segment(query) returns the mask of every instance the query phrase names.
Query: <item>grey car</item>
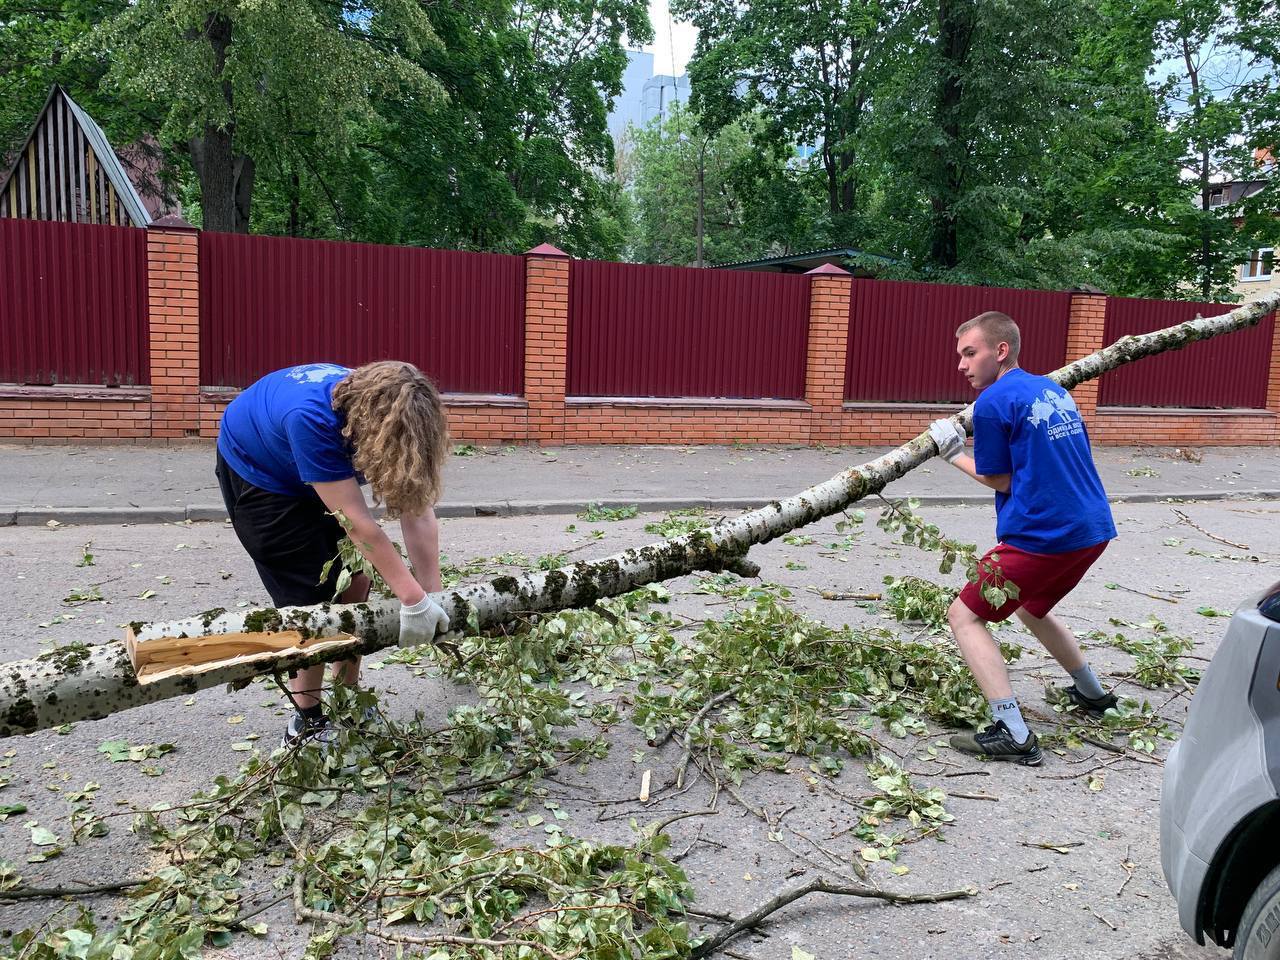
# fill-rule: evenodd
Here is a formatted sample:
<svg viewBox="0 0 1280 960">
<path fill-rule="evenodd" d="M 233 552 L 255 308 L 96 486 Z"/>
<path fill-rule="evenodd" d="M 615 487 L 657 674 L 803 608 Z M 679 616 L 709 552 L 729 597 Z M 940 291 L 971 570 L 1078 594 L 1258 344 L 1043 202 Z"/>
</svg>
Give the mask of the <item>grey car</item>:
<svg viewBox="0 0 1280 960">
<path fill-rule="evenodd" d="M 1211 941 L 1234 950 L 1236 960 L 1280 960 L 1280 589 L 1280 584 L 1249 600 L 1235 612 L 1219 649 L 1206 670 L 1192 700 L 1183 736 L 1166 759 L 1161 805 L 1161 855 L 1166 880 L 1177 901 L 1181 925 L 1200 943 Z"/>
</svg>

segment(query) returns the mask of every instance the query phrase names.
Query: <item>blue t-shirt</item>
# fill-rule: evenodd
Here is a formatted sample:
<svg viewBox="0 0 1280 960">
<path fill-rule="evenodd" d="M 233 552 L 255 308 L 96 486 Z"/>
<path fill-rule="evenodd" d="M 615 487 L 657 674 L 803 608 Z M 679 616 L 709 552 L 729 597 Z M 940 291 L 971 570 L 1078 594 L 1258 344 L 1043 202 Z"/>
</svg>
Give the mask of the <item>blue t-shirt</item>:
<svg viewBox="0 0 1280 960">
<path fill-rule="evenodd" d="M 341 433 L 343 419 L 332 407 L 331 394 L 336 383 L 351 372 L 350 368 L 328 363 L 295 366 L 269 373 L 246 389 L 230 403 L 223 414 L 217 447 L 226 461 L 244 480 L 271 492 L 292 496 L 315 496 L 311 483 L 337 481 L 357 476 L 352 463 L 351 453 Z"/>
<path fill-rule="evenodd" d="M 998 540 L 1032 553 L 1055 554 L 1084 548 L 1115 538 L 1116 532 L 1108 501 L 1094 464 L 1085 426 L 1070 394 L 1048 378 L 1014 368 L 981 392 L 975 403 L 973 421 L 975 466 L 980 476 L 1010 474 L 1010 492 L 995 494 Z"/>
</svg>

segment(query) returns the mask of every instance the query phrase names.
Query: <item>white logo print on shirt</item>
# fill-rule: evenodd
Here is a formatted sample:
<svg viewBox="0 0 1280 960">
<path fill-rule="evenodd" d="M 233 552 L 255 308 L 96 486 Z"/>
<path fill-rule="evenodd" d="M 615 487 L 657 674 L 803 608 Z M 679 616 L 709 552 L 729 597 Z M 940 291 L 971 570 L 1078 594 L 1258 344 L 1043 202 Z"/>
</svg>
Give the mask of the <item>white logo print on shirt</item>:
<svg viewBox="0 0 1280 960">
<path fill-rule="evenodd" d="M 1032 401 L 1030 414 L 1027 418 L 1027 422 L 1036 427 L 1045 426 L 1050 440 L 1082 432 L 1083 428 L 1076 405 L 1072 397 L 1064 391 L 1056 392 L 1046 388 L 1042 393 L 1042 397 Z M 1056 415 L 1058 422 L 1051 422 Z"/>
<path fill-rule="evenodd" d="M 301 382 L 320 382 L 343 377 L 349 372 L 347 368 L 335 364 L 324 363 L 296 366 L 289 371 L 288 376 L 292 379 Z"/>
</svg>

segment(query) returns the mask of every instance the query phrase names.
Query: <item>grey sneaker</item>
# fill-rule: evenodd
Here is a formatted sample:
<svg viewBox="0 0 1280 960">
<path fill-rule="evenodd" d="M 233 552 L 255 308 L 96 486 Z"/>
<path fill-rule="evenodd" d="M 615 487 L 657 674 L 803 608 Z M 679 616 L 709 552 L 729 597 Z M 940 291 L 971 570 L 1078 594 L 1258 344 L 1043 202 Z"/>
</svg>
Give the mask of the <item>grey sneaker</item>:
<svg viewBox="0 0 1280 960">
<path fill-rule="evenodd" d="M 1064 702 L 1078 708 L 1093 718 L 1100 719 L 1107 710 L 1117 706 L 1118 700 L 1114 694 L 1106 693 L 1100 698 L 1093 698 L 1087 697 L 1077 689 L 1076 684 L 1070 686 L 1053 688 L 1059 702 Z"/>
<path fill-rule="evenodd" d="M 314 743 L 322 748 L 332 742 L 335 736 L 335 732 L 331 727 L 327 718 L 323 717 L 311 722 L 298 713 L 295 713 L 290 719 L 286 730 L 282 738 L 281 746 L 287 748 L 299 746 L 308 743 Z"/>
<path fill-rule="evenodd" d="M 1028 766 L 1039 766 L 1042 761 L 1042 755 L 1034 733 L 1030 733 L 1025 743 L 1018 744 L 1003 721 L 997 720 L 992 724 L 978 732 L 953 735 L 949 740 L 952 749 L 994 760 L 1009 761 Z"/>
</svg>

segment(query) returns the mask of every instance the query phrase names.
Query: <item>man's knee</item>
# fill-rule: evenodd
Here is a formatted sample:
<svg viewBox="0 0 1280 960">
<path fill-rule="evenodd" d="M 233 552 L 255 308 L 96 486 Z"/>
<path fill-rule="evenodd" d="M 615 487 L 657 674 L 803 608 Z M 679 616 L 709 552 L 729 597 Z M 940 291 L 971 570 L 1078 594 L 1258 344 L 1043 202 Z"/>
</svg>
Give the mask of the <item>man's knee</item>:
<svg viewBox="0 0 1280 960">
<path fill-rule="evenodd" d="M 953 631 L 960 627 L 978 622 L 980 618 L 957 596 L 948 607 L 948 621 Z"/>
</svg>

